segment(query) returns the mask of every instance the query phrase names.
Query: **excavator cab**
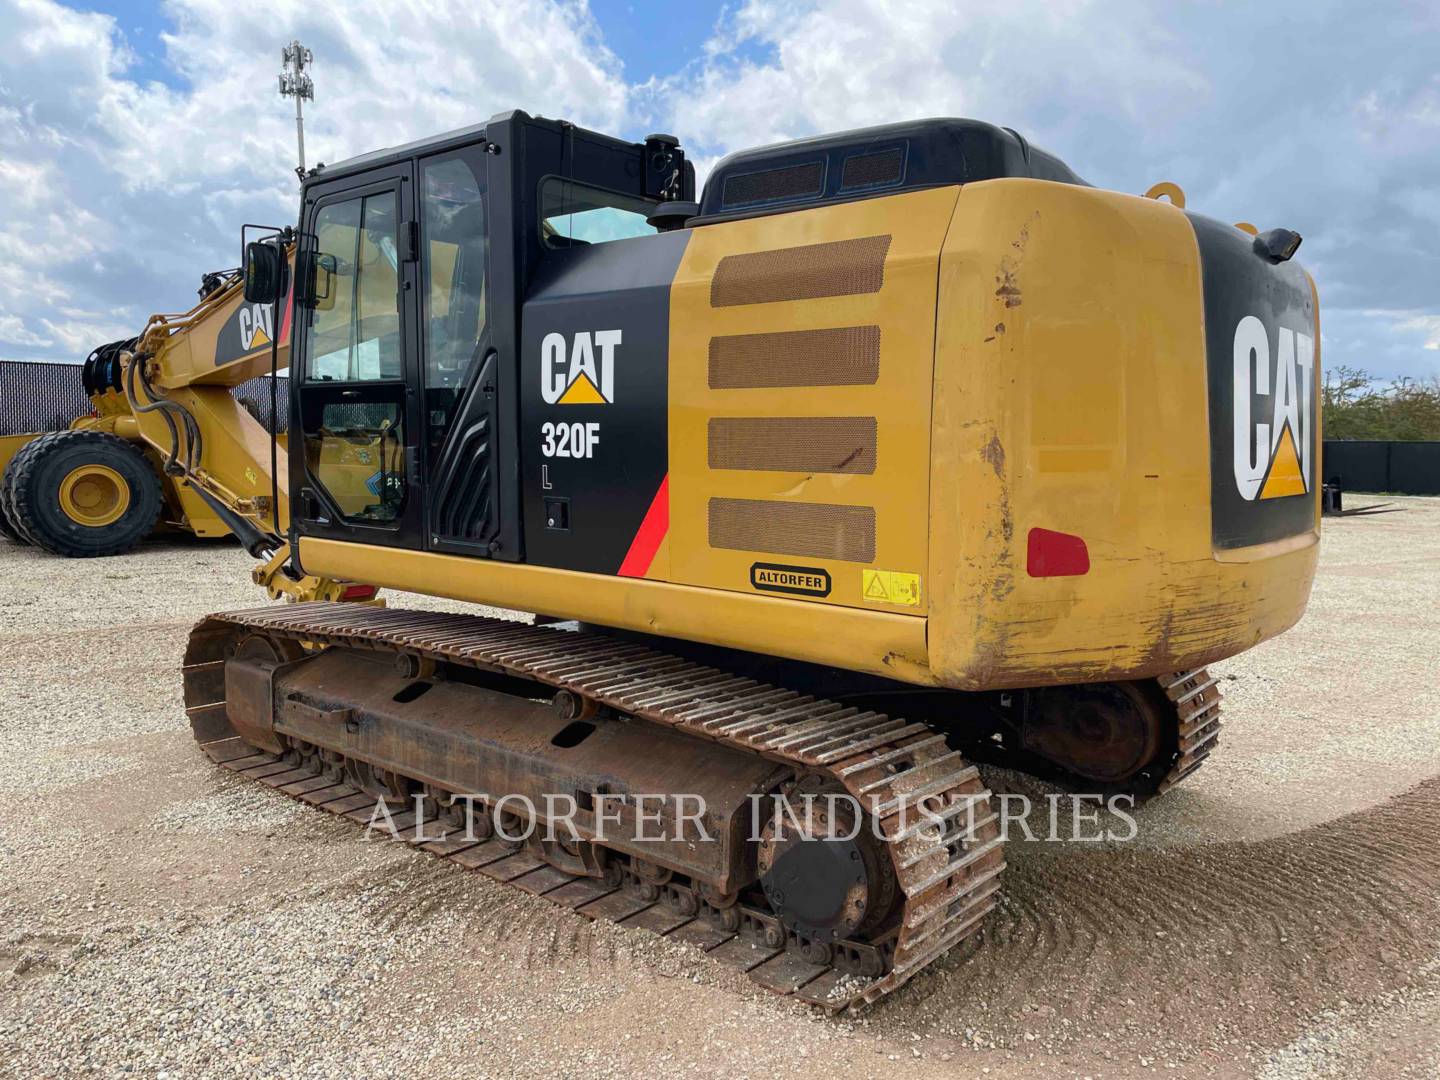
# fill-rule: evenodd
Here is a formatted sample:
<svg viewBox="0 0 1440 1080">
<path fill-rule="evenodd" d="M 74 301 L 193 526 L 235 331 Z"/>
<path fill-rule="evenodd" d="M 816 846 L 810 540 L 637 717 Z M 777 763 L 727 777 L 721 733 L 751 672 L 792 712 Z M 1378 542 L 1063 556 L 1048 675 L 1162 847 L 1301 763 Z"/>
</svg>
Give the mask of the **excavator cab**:
<svg viewBox="0 0 1440 1080">
<path fill-rule="evenodd" d="M 296 329 L 292 371 L 294 529 L 304 537 L 512 561 L 524 558 L 525 518 L 533 525 L 555 508 L 522 500 L 517 429 L 522 393 L 515 356 L 521 345 L 520 311 L 566 257 L 604 241 L 656 234 L 649 219 L 663 203 L 694 198 L 694 174 L 674 140 L 662 136 L 637 145 L 516 112 L 444 136 L 315 170 L 304 189 L 293 303 Z M 280 276 L 256 244 L 247 253 L 247 287 L 258 298 L 279 296 Z M 611 383 L 598 375 L 585 381 L 598 402 Z M 640 493 L 618 492 L 621 504 L 651 499 L 655 488 Z M 656 286 L 665 286 L 674 266 L 655 265 Z M 663 386 L 650 408 L 663 410 Z"/>
</svg>

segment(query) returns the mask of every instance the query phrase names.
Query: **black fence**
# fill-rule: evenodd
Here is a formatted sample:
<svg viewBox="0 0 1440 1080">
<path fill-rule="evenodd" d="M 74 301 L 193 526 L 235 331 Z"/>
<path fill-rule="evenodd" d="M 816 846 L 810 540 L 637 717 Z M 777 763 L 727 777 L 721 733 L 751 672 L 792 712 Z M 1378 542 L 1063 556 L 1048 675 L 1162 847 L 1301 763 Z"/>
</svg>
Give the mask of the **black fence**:
<svg viewBox="0 0 1440 1080">
<path fill-rule="evenodd" d="M 35 431 L 63 430 L 74 417 L 91 413 L 92 407 L 81 386 L 79 365 L 17 362 L 0 362 L 0 436 Z"/>
<path fill-rule="evenodd" d="M 59 430 L 66 428 L 75 417 L 91 414 L 93 406 L 81 386 L 80 364 L 9 361 L 0 361 L 0 435 Z M 271 429 L 270 389 L 268 376 L 241 384 L 234 393 L 267 429 Z M 281 431 L 286 430 L 288 417 L 288 377 L 281 375 L 277 387 Z"/>
<path fill-rule="evenodd" d="M 1343 491 L 1378 492 L 1418 495 L 1440 495 L 1440 442 L 1358 441 L 1324 441 L 1321 478 L 1327 483 L 1337 478 Z"/>
</svg>

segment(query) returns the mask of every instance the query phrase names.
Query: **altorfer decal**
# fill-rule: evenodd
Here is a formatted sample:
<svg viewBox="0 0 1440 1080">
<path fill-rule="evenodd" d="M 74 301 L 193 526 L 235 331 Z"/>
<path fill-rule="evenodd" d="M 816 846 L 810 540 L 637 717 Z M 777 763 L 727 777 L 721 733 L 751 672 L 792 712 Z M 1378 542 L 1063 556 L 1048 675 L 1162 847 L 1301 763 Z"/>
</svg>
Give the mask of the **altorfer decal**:
<svg viewBox="0 0 1440 1080">
<path fill-rule="evenodd" d="M 830 574 L 823 568 L 756 562 L 750 567 L 750 579 L 753 587 L 760 590 L 824 597 L 829 595 L 832 585 Z"/>
</svg>

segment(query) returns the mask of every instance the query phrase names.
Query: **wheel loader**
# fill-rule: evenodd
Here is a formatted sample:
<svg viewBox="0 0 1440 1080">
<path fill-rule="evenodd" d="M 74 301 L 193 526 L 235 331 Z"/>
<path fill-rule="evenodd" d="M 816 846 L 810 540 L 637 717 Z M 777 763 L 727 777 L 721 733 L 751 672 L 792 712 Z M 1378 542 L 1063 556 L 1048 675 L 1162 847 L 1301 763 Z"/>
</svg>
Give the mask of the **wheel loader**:
<svg viewBox="0 0 1440 1080">
<path fill-rule="evenodd" d="M 164 350 L 169 371 L 189 370 L 196 382 L 229 389 L 271 367 L 273 337 L 278 348 L 273 358 L 281 368 L 288 367 L 288 325 L 274 327 L 271 308 L 245 302 L 238 270 L 204 274 L 198 303 L 185 313 L 152 316 L 140 337 L 109 343 L 94 350 L 81 366 L 81 381 L 94 412 L 74 420 L 66 431 L 0 436 L 0 534 L 14 543 L 33 544 L 62 557 L 88 557 L 124 554 L 158 528 L 186 531 L 205 538 L 228 535 L 230 527 L 192 487 L 181 482 L 173 465 L 167 468 L 160 449 L 142 430 L 146 424 L 131 403 L 122 380 L 121 355 L 147 341 L 151 350 Z M 259 436 L 247 428 L 247 437 L 258 442 Z"/>
<path fill-rule="evenodd" d="M 1173 184 L 1167 201 L 1097 189 L 1014 131 L 971 120 L 933 118 L 736 152 L 716 165 L 697 198 L 693 166 L 672 136 L 630 142 L 514 111 L 476 126 L 313 170 L 304 178 L 293 275 L 276 241 L 246 247 L 245 298 L 280 309 L 293 326 L 287 516 L 239 506 L 271 594 L 302 602 L 209 616 L 192 631 L 184 661 L 184 696 L 195 739 L 222 767 L 356 822 L 383 822 L 399 840 L 584 914 L 688 941 L 771 989 L 828 1009 L 857 1008 L 894 990 L 982 927 L 1006 867 L 1000 814 L 973 761 L 1003 763 L 1098 797 L 1144 802 L 1190 776 L 1217 747 L 1220 694 L 1207 668 L 1291 627 L 1306 606 L 1318 550 L 1318 300 L 1290 230 L 1225 224 L 1188 211 Z M 122 359 L 205 450 L 172 454 L 202 472 L 217 450 L 208 415 L 181 397 L 165 356 L 140 347 Z M 534 622 L 340 603 L 356 583 L 533 613 Z M 359 459 L 379 467 L 361 490 L 352 483 Z"/>
</svg>

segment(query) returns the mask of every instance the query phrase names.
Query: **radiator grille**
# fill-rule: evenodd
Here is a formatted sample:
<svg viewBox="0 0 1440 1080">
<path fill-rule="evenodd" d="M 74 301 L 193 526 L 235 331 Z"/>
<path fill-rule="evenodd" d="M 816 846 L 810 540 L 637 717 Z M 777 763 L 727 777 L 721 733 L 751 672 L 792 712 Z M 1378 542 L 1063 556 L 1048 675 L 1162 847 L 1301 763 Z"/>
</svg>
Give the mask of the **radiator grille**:
<svg viewBox="0 0 1440 1080">
<path fill-rule="evenodd" d="M 711 306 L 720 307 L 879 292 L 883 285 L 884 265 L 892 237 L 883 235 L 726 256 L 718 264 L 711 286 Z"/>
<path fill-rule="evenodd" d="M 726 178 L 723 189 L 723 205 L 727 208 L 800 197 L 814 197 L 821 194 L 824 172 L 824 162 L 812 162 L 788 167 L 730 176 Z"/>
<path fill-rule="evenodd" d="M 708 508 L 709 544 L 713 548 L 761 552 L 865 563 L 873 562 L 875 550 L 875 512 L 873 507 L 808 503 L 790 503 L 762 500 L 711 498 Z"/>
<path fill-rule="evenodd" d="M 901 147 L 874 153 L 853 155 L 845 159 L 842 171 L 841 190 L 845 190 L 899 183 L 902 177 L 904 156 Z"/>
<path fill-rule="evenodd" d="M 814 417 L 770 418 L 742 417 L 738 418 L 711 418 L 708 428 L 708 461 L 710 469 L 755 470 L 815 473 L 873 474 L 876 467 L 877 424 L 875 417 Z"/>
<path fill-rule="evenodd" d="M 811 386 L 872 385 L 878 381 L 880 352 L 880 327 L 863 326 L 713 337 L 710 341 L 708 380 L 711 389 Z"/>
</svg>

